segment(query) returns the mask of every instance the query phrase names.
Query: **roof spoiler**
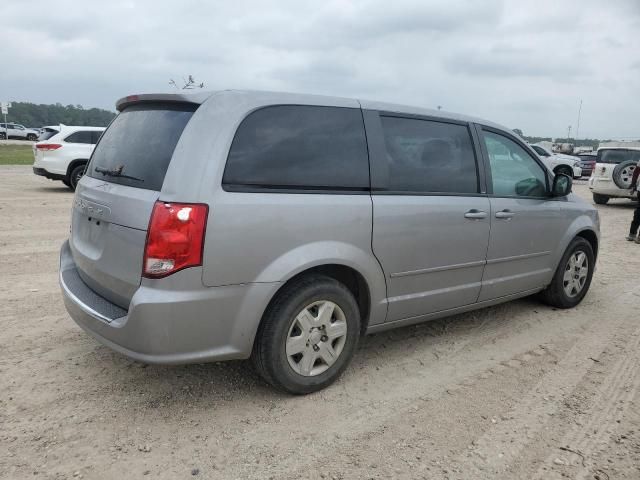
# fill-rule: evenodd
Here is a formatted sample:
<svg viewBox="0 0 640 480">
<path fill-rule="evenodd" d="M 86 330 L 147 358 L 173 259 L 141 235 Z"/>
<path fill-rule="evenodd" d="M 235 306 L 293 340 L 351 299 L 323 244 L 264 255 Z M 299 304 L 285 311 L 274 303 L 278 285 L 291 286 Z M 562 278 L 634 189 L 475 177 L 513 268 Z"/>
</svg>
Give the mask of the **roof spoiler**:
<svg viewBox="0 0 640 480">
<path fill-rule="evenodd" d="M 120 99 L 116 102 L 116 109 L 120 112 L 125 108 L 133 104 L 146 103 L 166 102 L 171 103 L 184 103 L 201 104 L 215 92 L 207 91 L 208 92 L 203 92 L 183 94 L 166 94 L 161 93 L 155 94 L 136 94 L 127 96 Z"/>
</svg>

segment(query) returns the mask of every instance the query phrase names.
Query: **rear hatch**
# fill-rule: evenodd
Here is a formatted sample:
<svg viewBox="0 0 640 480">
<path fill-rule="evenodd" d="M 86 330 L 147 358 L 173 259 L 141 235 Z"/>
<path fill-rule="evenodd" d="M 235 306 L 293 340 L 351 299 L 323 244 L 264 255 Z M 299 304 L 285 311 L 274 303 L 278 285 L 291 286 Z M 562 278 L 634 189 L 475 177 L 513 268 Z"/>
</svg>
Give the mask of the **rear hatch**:
<svg viewBox="0 0 640 480">
<path fill-rule="evenodd" d="M 612 179 L 614 172 L 618 166 L 624 163 L 626 168 L 624 178 L 619 179 L 623 186 L 617 185 L 620 188 L 628 188 L 630 184 L 630 178 L 628 172 L 632 173 L 636 163 L 640 160 L 640 150 L 616 148 L 605 149 L 599 149 L 597 153 L 596 162 L 592 176 L 599 181 L 607 181 Z"/>
<path fill-rule="evenodd" d="M 171 158 L 183 131 L 198 105 L 187 103 L 162 102 L 133 104 L 125 107 L 103 134 L 94 151 L 84 177 L 78 186 L 74 200 L 70 241 L 71 251 L 80 276 L 87 285 L 103 297 L 126 309 L 141 280 L 143 257 L 147 230 L 154 203 L 158 199 Z"/>
</svg>

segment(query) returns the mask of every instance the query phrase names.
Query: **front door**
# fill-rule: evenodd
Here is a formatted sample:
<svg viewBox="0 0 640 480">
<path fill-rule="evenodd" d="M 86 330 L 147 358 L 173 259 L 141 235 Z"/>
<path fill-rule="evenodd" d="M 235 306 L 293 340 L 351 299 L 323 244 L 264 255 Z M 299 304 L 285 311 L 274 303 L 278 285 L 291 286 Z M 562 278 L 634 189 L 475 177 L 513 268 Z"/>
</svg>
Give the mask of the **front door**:
<svg viewBox="0 0 640 480">
<path fill-rule="evenodd" d="M 487 180 L 491 209 L 491 233 L 479 302 L 536 289 L 549 284 L 556 267 L 553 263 L 553 255 L 566 229 L 558 202 L 549 196 L 549 176 L 544 166 L 516 139 L 489 129 L 483 129 L 480 136 L 488 159 Z"/>
<path fill-rule="evenodd" d="M 479 295 L 489 236 L 490 210 L 489 200 L 482 190 L 470 128 L 467 124 L 438 119 L 410 118 L 382 113 L 374 117 L 371 112 L 366 112 L 368 135 L 370 146 L 373 189 L 373 251 L 381 264 L 386 276 L 388 295 L 388 321 L 410 318 L 474 303 Z"/>
</svg>

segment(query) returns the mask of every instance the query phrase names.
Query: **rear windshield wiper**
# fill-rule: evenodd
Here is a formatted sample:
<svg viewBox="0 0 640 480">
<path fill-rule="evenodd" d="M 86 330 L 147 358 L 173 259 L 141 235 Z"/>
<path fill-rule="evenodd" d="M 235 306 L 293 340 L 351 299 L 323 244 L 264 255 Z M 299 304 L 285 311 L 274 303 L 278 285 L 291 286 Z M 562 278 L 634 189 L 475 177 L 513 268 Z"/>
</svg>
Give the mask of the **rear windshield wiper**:
<svg viewBox="0 0 640 480">
<path fill-rule="evenodd" d="M 130 179 L 135 181 L 144 182 L 143 179 L 132 176 L 126 175 L 122 173 L 123 167 L 124 166 L 120 166 L 112 170 L 100 167 L 95 167 L 94 170 L 99 173 L 103 174 L 105 176 L 109 176 L 121 178 Z"/>
</svg>

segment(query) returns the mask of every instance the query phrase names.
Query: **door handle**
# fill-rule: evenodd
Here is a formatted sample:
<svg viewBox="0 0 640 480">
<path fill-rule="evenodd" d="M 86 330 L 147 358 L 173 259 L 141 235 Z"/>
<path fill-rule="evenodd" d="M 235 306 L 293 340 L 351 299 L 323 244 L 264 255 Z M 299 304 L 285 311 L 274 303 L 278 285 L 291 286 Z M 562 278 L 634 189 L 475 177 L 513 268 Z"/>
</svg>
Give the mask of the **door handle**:
<svg viewBox="0 0 640 480">
<path fill-rule="evenodd" d="M 515 213 L 507 209 L 500 211 L 495 214 L 495 217 L 499 219 L 506 219 L 508 220 L 512 218 L 515 214 Z"/>
<path fill-rule="evenodd" d="M 468 219 L 482 219 L 487 218 L 487 213 L 476 209 L 472 209 L 470 210 L 464 214 L 464 217 Z"/>
</svg>

